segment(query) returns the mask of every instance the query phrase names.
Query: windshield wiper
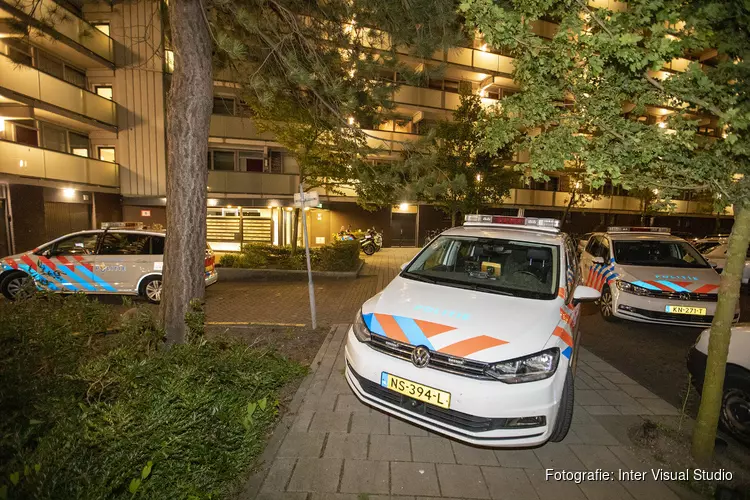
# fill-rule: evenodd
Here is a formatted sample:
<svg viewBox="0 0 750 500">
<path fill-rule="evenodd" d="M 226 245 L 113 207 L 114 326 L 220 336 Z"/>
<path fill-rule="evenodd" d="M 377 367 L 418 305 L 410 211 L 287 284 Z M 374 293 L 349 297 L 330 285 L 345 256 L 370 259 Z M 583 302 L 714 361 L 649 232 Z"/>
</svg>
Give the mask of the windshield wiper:
<svg viewBox="0 0 750 500">
<path fill-rule="evenodd" d="M 402 273 L 402 277 L 403 276 L 407 278 L 428 283 L 435 284 L 436 280 L 411 272 L 406 271 Z"/>
<path fill-rule="evenodd" d="M 516 296 L 515 294 L 510 292 L 504 291 L 492 286 L 488 285 L 478 284 L 474 284 L 474 289 L 478 291 L 486 291 L 492 293 L 508 296 Z"/>
</svg>

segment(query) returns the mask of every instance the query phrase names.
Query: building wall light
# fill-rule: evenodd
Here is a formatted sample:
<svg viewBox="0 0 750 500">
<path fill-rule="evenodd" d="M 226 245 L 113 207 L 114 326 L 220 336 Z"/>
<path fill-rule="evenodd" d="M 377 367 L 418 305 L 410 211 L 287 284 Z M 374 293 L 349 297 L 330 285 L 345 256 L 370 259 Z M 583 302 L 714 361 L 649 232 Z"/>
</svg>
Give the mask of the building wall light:
<svg viewBox="0 0 750 500">
<path fill-rule="evenodd" d="M 399 205 L 399 209 L 403 211 L 404 211 L 408 210 L 409 206 L 409 204 L 407 203 L 400 203 Z"/>
<path fill-rule="evenodd" d="M 63 197 L 67 199 L 72 199 L 74 198 L 76 193 L 75 189 L 71 188 L 64 188 L 62 191 Z"/>
</svg>

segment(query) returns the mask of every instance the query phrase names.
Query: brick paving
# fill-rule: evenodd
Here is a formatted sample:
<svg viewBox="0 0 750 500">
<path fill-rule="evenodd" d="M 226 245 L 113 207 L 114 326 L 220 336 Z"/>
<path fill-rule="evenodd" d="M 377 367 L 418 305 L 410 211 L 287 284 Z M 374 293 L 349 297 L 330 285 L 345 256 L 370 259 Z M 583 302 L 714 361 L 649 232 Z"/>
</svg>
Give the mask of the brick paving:
<svg viewBox="0 0 750 500">
<path fill-rule="evenodd" d="M 310 325 L 310 316 L 307 281 L 244 281 L 222 282 L 219 269 L 219 281 L 207 289 L 207 319 L 209 323 L 266 323 Z M 373 255 L 364 257 L 365 263 L 357 279 L 314 279 L 318 324 L 325 326 L 350 322 L 363 303 L 387 285 L 399 271 L 401 264 L 410 260 L 416 253 L 416 248 L 385 248 Z"/>
<path fill-rule="evenodd" d="M 652 465 L 643 463 L 626 447 L 625 438 L 618 439 L 609 419 L 628 419 L 622 413 L 638 416 L 673 415 L 677 410 L 586 350 L 580 351 L 574 418 L 570 433 L 562 443 L 550 443 L 535 449 L 492 450 L 465 445 L 412 425 L 368 407 L 358 401 L 346 384 L 344 377 L 344 341 L 348 323 L 332 327 L 312 366 L 317 367 L 303 382 L 287 414 L 279 424 L 264 453 L 260 470 L 250 479 L 241 495 L 241 500 L 300 499 L 374 500 L 389 498 L 395 500 L 442 499 L 603 499 L 618 498 L 634 500 L 673 499 L 691 496 L 674 483 L 660 483 L 650 479 L 640 482 L 563 482 L 546 480 L 545 468 L 588 471 L 599 469 L 648 471 Z"/>
</svg>

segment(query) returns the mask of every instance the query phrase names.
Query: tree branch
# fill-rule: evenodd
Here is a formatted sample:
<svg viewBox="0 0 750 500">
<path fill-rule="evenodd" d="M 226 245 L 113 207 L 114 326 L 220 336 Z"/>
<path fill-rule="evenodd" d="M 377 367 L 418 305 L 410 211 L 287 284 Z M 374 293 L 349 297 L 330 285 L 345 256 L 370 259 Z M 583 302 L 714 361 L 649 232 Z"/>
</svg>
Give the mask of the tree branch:
<svg viewBox="0 0 750 500">
<path fill-rule="evenodd" d="M 720 118 L 724 118 L 724 114 L 718 107 L 698 98 L 691 98 L 677 95 L 678 98 L 685 101 L 701 107 L 710 111 L 714 115 Z M 661 83 L 646 72 L 644 76 L 649 83 L 663 93 L 670 94 Z"/>
</svg>

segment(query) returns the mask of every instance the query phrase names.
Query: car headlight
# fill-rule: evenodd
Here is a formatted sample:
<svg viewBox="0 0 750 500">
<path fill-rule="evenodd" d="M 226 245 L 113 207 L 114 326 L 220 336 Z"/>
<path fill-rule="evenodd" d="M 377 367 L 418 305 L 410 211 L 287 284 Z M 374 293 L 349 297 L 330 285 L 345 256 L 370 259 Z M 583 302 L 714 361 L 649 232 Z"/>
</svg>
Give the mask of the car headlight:
<svg viewBox="0 0 750 500">
<path fill-rule="evenodd" d="M 616 280 L 617 287 L 620 291 L 632 294 L 638 295 L 647 296 L 651 295 L 651 292 L 645 288 L 626 281 L 620 280 Z"/>
<path fill-rule="evenodd" d="M 362 342 L 369 342 L 371 339 L 371 333 L 364 321 L 361 310 L 357 312 L 353 326 L 353 331 L 358 340 Z"/>
<path fill-rule="evenodd" d="M 524 357 L 492 364 L 487 369 L 487 374 L 498 380 L 507 383 L 518 383 L 534 381 L 545 379 L 553 375 L 557 369 L 560 353 L 559 348 L 555 347 Z"/>
</svg>

